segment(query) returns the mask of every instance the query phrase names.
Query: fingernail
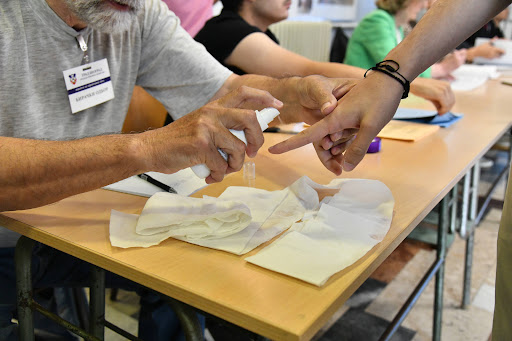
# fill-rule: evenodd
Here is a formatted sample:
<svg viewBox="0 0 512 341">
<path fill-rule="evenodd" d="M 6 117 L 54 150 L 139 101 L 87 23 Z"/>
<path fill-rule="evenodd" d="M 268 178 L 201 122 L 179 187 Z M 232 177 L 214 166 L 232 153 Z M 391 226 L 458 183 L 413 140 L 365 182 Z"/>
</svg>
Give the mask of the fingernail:
<svg viewBox="0 0 512 341">
<path fill-rule="evenodd" d="M 356 166 L 352 164 L 347 162 L 345 159 L 343 162 L 343 170 L 346 171 L 352 171 L 355 167 Z"/>
<path fill-rule="evenodd" d="M 274 105 L 278 107 L 282 107 L 283 106 L 283 102 L 279 101 L 281 100 L 275 99 L 274 100 Z"/>
<path fill-rule="evenodd" d="M 330 106 L 331 106 L 331 103 L 330 102 L 326 102 L 321 108 L 322 113 L 323 112 Z"/>
<path fill-rule="evenodd" d="M 332 141 L 324 141 L 323 146 L 324 150 L 327 150 L 331 149 L 334 144 Z"/>
</svg>

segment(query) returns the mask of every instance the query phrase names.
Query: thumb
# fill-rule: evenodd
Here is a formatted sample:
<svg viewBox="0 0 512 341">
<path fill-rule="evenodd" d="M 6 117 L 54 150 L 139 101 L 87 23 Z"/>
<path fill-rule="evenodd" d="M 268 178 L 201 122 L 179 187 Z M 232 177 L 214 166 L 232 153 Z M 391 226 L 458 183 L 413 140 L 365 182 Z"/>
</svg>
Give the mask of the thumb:
<svg viewBox="0 0 512 341">
<path fill-rule="evenodd" d="M 314 104 L 315 103 L 320 106 L 321 112 L 325 115 L 329 114 L 336 108 L 337 104 L 337 99 L 333 93 L 332 83 L 323 81 L 325 82 L 316 83 L 316 89 L 310 89 L 314 91 L 310 91 L 309 94 L 310 98 Z"/>
</svg>

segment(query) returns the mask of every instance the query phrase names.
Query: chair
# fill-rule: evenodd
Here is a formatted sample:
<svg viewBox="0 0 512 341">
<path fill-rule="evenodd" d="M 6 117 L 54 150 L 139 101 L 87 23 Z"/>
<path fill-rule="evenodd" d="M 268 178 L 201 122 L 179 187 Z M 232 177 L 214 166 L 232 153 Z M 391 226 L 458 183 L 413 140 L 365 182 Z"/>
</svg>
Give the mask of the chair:
<svg viewBox="0 0 512 341">
<path fill-rule="evenodd" d="M 329 61 L 329 55 L 332 37 L 332 24 L 328 21 L 297 21 L 285 20 L 272 25 L 269 28 L 279 40 L 281 46 L 291 51 L 313 60 L 323 62 Z"/>
<path fill-rule="evenodd" d="M 341 27 L 336 27 L 334 31 L 334 36 L 331 48 L 330 55 L 330 61 L 333 62 L 343 63 L 347 48 L 349 39 L 346 35 Z"/>
</svg>

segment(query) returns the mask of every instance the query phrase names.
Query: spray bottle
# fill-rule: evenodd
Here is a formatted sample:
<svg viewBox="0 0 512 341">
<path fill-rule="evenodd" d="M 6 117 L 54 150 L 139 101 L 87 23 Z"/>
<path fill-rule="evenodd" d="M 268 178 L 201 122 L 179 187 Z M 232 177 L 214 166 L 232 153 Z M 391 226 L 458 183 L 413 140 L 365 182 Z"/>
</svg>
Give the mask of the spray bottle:
<svg viewBox="0 0 512 341">
<path fill-rule="evenodd" d="M 264 109 L 260 111 L 256 110 L 256 115 L 262 131 L 268 128 L 268 124 L 276 117 L 280 114 L 278 110 L 274 108 L 270 107 Z M 200 164 L 190 167 L 199 178 L 205 178 L 209 176 L 211 172 L 206 164 Z M 243 130 L 238 130 L 228 129 L 231 133 L 247 145 L 247 141 Z M 221 155 L 227 162 L 228 156 L 225 152 L 220 149 L 217 149 Z"/>
</svg>

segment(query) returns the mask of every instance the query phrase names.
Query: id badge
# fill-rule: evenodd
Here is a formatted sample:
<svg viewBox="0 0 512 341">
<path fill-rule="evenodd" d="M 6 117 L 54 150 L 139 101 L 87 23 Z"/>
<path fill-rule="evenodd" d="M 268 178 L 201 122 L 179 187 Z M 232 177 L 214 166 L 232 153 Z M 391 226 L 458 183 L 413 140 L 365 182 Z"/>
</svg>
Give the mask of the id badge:
<svg viewBox="0 0 512 341">
<path fill-rule="evenodd" d="M 78 112 L 95 106 L 110 100 L 114 98 L 113 86 L 110 75 L 107 58 L 101 60 L 63 71 L 66 86 L 70 103 L 72 113 L 74 114 Z"/>
</svg>

